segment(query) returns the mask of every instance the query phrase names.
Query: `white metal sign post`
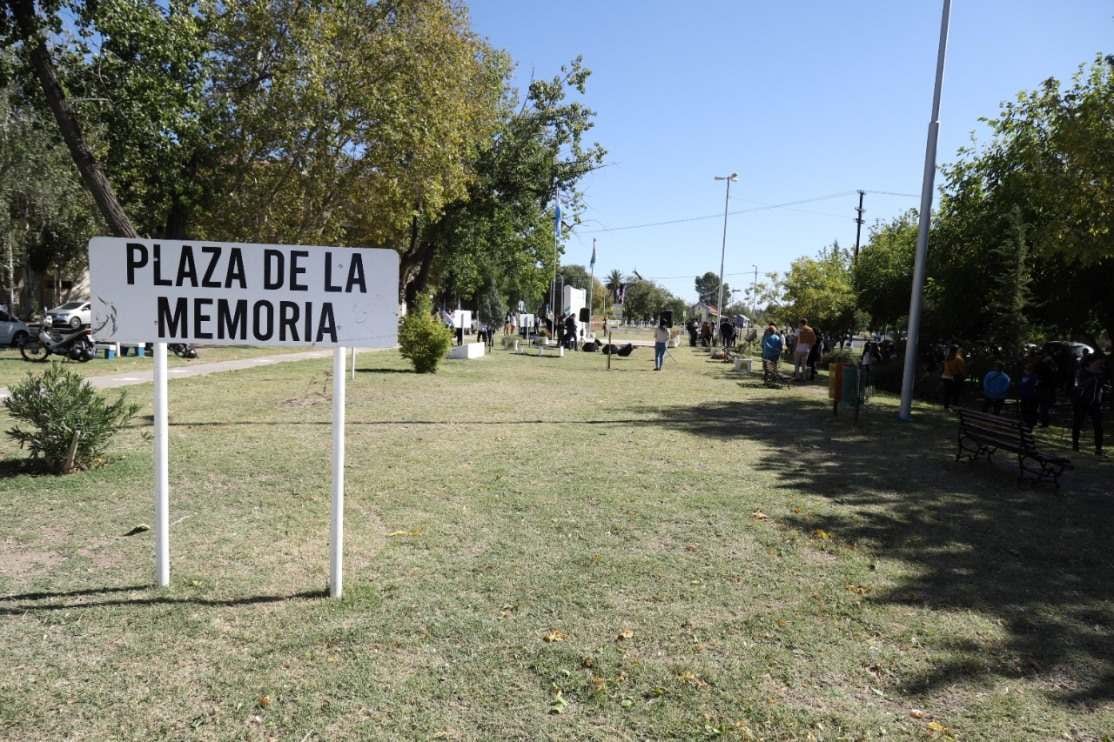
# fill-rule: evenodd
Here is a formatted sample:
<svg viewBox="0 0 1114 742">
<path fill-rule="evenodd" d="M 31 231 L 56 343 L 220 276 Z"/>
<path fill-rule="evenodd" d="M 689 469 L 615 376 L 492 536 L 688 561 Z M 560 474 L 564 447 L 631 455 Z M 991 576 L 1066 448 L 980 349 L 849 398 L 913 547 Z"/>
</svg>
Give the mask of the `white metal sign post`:
<svg viewBox="0 0 1114 742">
<path fill-rule="evenodd" d="M 102 340 L 140 342 L 155 341 L 154 396 L 156 584 L 165 588 L 170 580 L 169 519 L 169 473 L 167 341 L 227 345 L 333 347 L 333 443 L 330 545 L 330 595 L 341 598 L 343 569 L 344 428 L 346 347 L 353 347 L 353 372 L 356 347 L 393 347 L 397 340 L 397 289 L 399 262 L 396 251 L 379 249 L 152 240 L 98 237 L 88 243 L 94 334 Z"/>
</svg>

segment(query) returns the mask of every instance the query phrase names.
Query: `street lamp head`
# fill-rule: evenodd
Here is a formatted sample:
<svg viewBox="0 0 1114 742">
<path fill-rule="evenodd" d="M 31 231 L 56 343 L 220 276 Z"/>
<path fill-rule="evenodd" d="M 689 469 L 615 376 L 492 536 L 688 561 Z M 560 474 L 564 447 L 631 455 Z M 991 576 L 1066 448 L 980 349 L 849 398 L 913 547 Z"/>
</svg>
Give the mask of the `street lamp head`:
<svg viewBox="0 0 1114 742">
<path fill-rule="evenodd" d="M 735 171 L 728 176 L 714 176 L 714 179 L 718 181 L 725 181 L 737 182 L 738 178 L 738 175 Z"/>
</svg>

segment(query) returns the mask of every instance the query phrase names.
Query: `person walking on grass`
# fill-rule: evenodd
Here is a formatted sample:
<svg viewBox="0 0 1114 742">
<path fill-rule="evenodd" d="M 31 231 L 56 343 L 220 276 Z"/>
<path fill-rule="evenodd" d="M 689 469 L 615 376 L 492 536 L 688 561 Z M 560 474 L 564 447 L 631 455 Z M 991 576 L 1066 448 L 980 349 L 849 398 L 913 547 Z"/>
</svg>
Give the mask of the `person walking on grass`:
<svg viewBox="0 0 1114 742">
<path fill-rule="evenodd" d="M 964 358 L 957 345 L 951 345 L 944 361 L 941 375 L 944 409 L 949 411 L 953 404 L 958 406 L 963 382 L 966 375 L 966 366 Z"/>
<path fill-rule="evenodd" d="M 990 369 L 983 377 L 982 384 L 984 399 L 983 412 L 991 411 L 995 414 L 1001 414 L 1010 387 L 1011 379 L 1002 369 L 1000 361 L 995 360 L 991 365 Z"/>
<path fill-rule="evenodd" d="M 762 343 L 763 375 L 764 382 L 776 382 L 778 378 L 778 364 L 783 348 L 783 340 L 774 325 L 770 324 L 765 331 Z"/>
<path fill-rule="evenodd" d="M 1089 416 L 1093 425 L 1095 454 L 1104 457 L 1102 414 L 1103 387 L 1105 380 L 1105 359 L 1100 352 L 1088 356 L 1080 366 L 1073 389 L 1073 418 L 1072 433 L 1073 449 L 1079 452 L 1079 440 L 1084 419 Z"/>
<path fill-rule="evenodd" d="M 655 371 L 661 371 L 663 366 L 668 343 L 670 338 L 670 333 L 666 321 L 662 320 L 659 324 L 654 333 L 655 346 Z"/>
<path fill-rule="evenodd" d="M 816 334 L 812 327 L 808 325 L 807 319 L 802 318 L 799 323 L 799 328 L 795 345 L 793 350 L 794 370 L 794 378 L 803 382 L 810 352 L 817 339 Z"/>
</svg>

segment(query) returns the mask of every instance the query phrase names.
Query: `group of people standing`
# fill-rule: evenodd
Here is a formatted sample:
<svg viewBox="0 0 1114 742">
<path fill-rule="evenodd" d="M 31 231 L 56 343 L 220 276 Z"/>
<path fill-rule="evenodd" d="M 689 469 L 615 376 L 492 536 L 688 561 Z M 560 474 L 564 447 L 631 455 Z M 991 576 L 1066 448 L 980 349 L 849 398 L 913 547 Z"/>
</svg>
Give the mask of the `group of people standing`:
<svg viewBox="0 0 1114 742">
<path fill-rule="evenodd" d="M 815 379 L 817 366 L 822 356 L 823 350 L 821 337 L 808 323 L 808 319 L 802 318 L 796 330 L 781 331 L 773 324 L 768 325 L 763 335 L 762 342 L 763 373 L 764 381 L 778 381 L 777 368 L 783 352 L 788 349 L 793 362 L 793 379 L 799 381 Z"/>
<path fill-rule="evenodd" d="M 1104 456 L 1103 405 L 1104 391 L 1108 376 L 1107 360 L 1101 352 L 1086 353 L 1076 362 L 1074 358 L 1057 360 L 1049 353 L 1032 353 L 1025 358 L 1021 377 L 1016 390 L 1021 419 L 1029 428 L 1049 426 L 1059 389 L 1064 388 L 1071 403 L 1073 449 L 1078 451 L 1083 426 L 1089 418 L 1092 425 L 1096 455 Z M 941 375 L 943 404 L 946 410 L 959 403 L 967 370 L 966 361 L 959 347 L 953 344 L 944 359 Z M 1013 386 L 1012 380 L 999 361 L 995 359 L 982 379 L 983 410 L 1000 414 Z"/>
</svg>

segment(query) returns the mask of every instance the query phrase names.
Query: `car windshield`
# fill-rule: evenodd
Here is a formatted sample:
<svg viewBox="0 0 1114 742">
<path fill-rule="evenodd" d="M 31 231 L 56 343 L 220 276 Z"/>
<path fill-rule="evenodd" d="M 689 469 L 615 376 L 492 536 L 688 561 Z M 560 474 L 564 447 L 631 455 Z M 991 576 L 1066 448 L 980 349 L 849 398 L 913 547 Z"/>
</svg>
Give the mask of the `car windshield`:
<svg viewBox="0 0 1114 742">
<path fill-rule="evenodd" d="M 81 308 L 86 302 L 80 301 L 74 301 L 72 302 L 68 302 L 64 304 L 59 307 L 54 311 L 62 311 L 73 310 Z"/>
</svg>

